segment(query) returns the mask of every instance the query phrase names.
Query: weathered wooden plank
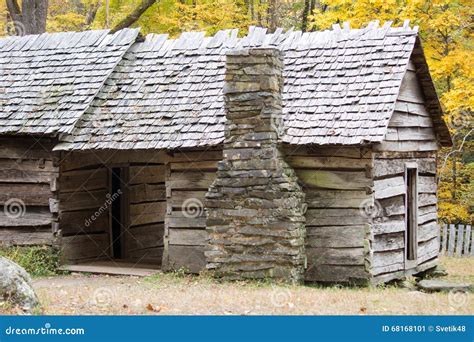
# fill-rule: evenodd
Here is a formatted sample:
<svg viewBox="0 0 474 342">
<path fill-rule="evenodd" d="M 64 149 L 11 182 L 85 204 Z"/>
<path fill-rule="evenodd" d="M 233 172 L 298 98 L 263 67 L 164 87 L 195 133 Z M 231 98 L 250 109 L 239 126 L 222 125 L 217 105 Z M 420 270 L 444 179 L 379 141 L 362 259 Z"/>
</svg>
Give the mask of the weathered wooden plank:
<svg viewBox="0 0 474 342">
<path fill-rule="evenodd" d="M 442 226 L 442 240 L 441 253 L 444 254 L 446 253 L 446 250 L 448 238 L 448 226 L 445 222 Z"/>
<path fill-rule="evenodd" d="M 471 236 L 471 225 L 466 225 L 465 237 L 464 242 L 464 247 L 463 256 L 469 256 L 469 247 Z"/>
<path fill-rule="evenodd" d="M 409 152 L 414 152 L 433 151 L 437 151 L 439 148 L 437 142 L 433 141 L 424 141 L 422 142 L 418 141 L 403 141 L 384 141 L 379 144 L 374 145 L 374 151 L 386 151 Z"/>
<path fill-rule="evenodd" d="M 372 246 L 373 251 L 376 252 L 388 251 L 397 250 L 404 248 L 405 244 L 403 231 L 398 233 L 375 235 Z"/>
<path fill-rule="evenodd" d="M 159 246 L 159 247 L 163 246 L 164 228 L 164 224 L 160 223 L 156 224 L 132 227 L 127 231 L 128 237 L 128 247 L 130 250 L 139 249 L 150 248 Z"/>
<path fill-rule="evenodd" d="M 170 229 L 169 234 L 169 245 L 181 245 L 200 246 L 204 246 L 208 237 L 206 230 L 200 229 Z"/>
<path fill-rule="evenodd" d="M 400 232 L 404 231 L 406 228 L 406 224 L 404 220 L 391 220 L 387 222 L 377 222 L 373 223 L 372 228 L 373 234 L 375 235 L 382 234 L 386 234 Z"/>
<path fill-rule="evenodd" d="M 166 202 L 149 202 L 151 203 L 131 204 L 130 207 L 130 226 L 134 226 L 155 223 L 163 222 L 165 217 L 166 211 Z"/>
<path fill-rule="evenodd" d="M 104 188 L 99 190 L 87 191 L 80 191 L 68 193 L 59 192 L 60 210 L 63 211 L 71 211 L 89 209 L 98 208 L 106 206 L 106 201 L 111 199 L 110 195 Z"/>
<path fill-rule="evenodd" d="M 131 250 L 129 253 L 128 258 L 131 260 L 141 264 L 144 263 L 150 263 L 156 265 L 161 265 L 163 256 L 163 247 L 155 247 L 144 249 Z"/>
<path fill-rule="evenodd" d="M 106 258 L 110 255 L 109 236 L 107 233 L 98 234 L 76 235 L 62 238 L 61 249 L 61 254 L 65 261 L 70 261 L 83 259 Z"/>
<path fill-rule="evenodd" d="M 428 117 L 431 115 L 430 114 L 424 105 L 424 104 L 413 103 L 404 101 L 400 99 L 398 99 L 395 105 L 395 110 L 399 112 L 403 112 L 424 116 Z"/>
<path fill-rule="evenodd" d="M 381 199 L 398 196 L 400 195 L 404 195 L 406 191 L 405 180 L 404 182 L 404 177 L 400 176 L 384 179 L 374 181 L 374 185 L 375 199 Z"/>
<path fill-rule="evenodd" d="M 372 185 L 372 181 L 367 177 L 365 172 L 343 171 L 332 171 L 312 170 L 298 169 L 300 170 L 295 170 L 298 177 L 305 187 L 330 189 L 349 190 L 364 190 Z"/>
<path fill-rule="evenodd" d="M 333 226 L 311 227 L 307 227 L 306 247 L 331 247 L 335 248 L 342 247 L 364 247 L 364 239 L 367 227 L 361 224 L 360 226 Z"/>
<path fill-rule="evenodd" d="M 53 165 L 53 161 L 50 159 L 37 158 L 31 159 L 12 159 L 0 158 L 0 169 L 6 169 L 22 171 L 41 172 L 59 172 L 58 168 Z"/>
<path fill-rule="evenodd" d="M 169 185 L 172 190 L 177 189 L 202 190 L 207 190 L 215 179 L 217 174 L 213 172 L 172 172 L 170 178 Z"/>
<path fill-rule="evenodd" d="M 5 228 L 0 228 L 0 246 L 11 246 L 34 245 L 50 245 L 54 242 L 54 237 L 51 231 L 51 227 L 48 226 L 40 228 L 22 227 L 11 228 L 13 227 Z"/>
<path fill-rule="evenodd" d="M 305 280 L 309 281 L 332 282 L 362 282 L 367 280 L 370 277 L 363 266 L 337 265 L 314 265 L 308 268 L 305 273 Z"/>
<path fill-rule="evenodd" d="M 12 184 L 0 183 L 0 205 L 4 205 L 8 201 L 12 199 L 20 199 L 25 205 L 40 206 L 44 206 L 49 205 L 49 199 L 53 197 L 53 195 L 48 184 Z"/>
<path fill-rule="evenodd" d="M 420 264 L 426 261 L 437 257 L 439 253 L 439 240 L 437 237 L 430 240 L 423 242 L 421 242 L 418 246 L 418 259 L 417 257 L 418 264 Z"/>
<path fill-rule="evenodd" d="M 371 272 L 375 275 L 402 270 L 404 269 L 404 250 L 402 249 L 400 250 L 374 253 L 372 260 L 372 265 Z"/>
<path fill-rule="evenodd" d="M 89 191 L 93 190 L 106 189 L 108 186 L 108 170 L 104 168 L 95 168 L 97 169 L 82 170 L 70 171 L 66 172 L 62 172 L 59 179 L 60 183 L 60 191 L 63 192 Z"/>
<path fill-rule="evenodd" d="M 196 161 L 218 161 L 223 160 L 223 152 L 221 148 L 212 149 L 193 151 L 189 150 L 189 151 L 169 152 L 166 157 L 165 161 L 170 163 L 183 162 L 188 163 Z"/>
<path fill-rule="evenodd" d="M 418 241 L 419 243 L 430 240 L 436 237 L 439 237 L 440 233 L 439 234 L 440 229 L 439 225 L 435 222 L 429 222 L 429 223 L 421 225 L 419 225 L 418 230 Z"/>
<path fill-rule="evenodd" d="M 84 233 L 107 232 L 109 228 L 109 208 L 98 209 L 94 208 L 93 209 L 89 209 L 78 211 L 60 212 L 60 227 L 61 227 L 63 236 L 75 235 L 79 233 Z"/>
<path fill-rule="evenodd" d="M 173 208 L 182 208 L 183 204 L 188 200 L 192 199 L 196 200 L 196 203 L 200 203 L 198 202 L 204 203 L 205 199 L 205 195 L 207 191 L 204 190 L 200 191 L 194 191 L 186 190 L 182 191 L 178 190 L 174 190 L 176 191 L 173 191 L 172 196 L 169 200 Z"/>
<path fill-rule="evenodd" d="M 55 140 L 44 138 L 30 138 L 16 137 L 13 139 L 10 137 L 0 139 L 0 146 L 3 146 L 0 150 L 0 158 L 11 159 L 39 159 L 52 160 L 52 149 L 56 142 Z"/>
<path fill-rule="evenodd" d="M 457 235 L 456 247 L 456 251 L 455 255 L 458 257 L 461 257 L 462 255 L 462 250 L 464 242 L 464 225 L 460 224 L 457 227 L 458 230 Z"/>
<path fill-rule="evenodd" d="M 186 216 L 181 212 L 176 212 L 175 210 L 172 214 L 167 217 L 167 220 L 169 228 L 205 228 L 206 224 L 206 217 L 203 211 L 199 216 L 190 215 Z"/>
<path fill-rule="evenodd" d="M 56 177 L 56 172 L 41 172 L 29 170 L 2 169 L 0 169 L 0 182 L 9 183 L 45 183 L 49 184 L 52 178 Z"/>
<path fill-rule="evenodd" d="M 293 168 L 298 169 L 331 169 L 364 170 L 372 165 L 372 159 L 361 159 L 363 158 L 358 159 L 342 157 L 332 157 L 328 156 L 324 157 L 319 157 L 310 155 L 308 156 L 290 156 L 285 159 Z"/>
<path fill-rule="evenodd" d="M 168 252 L 169 264 L 170 269 L 175 270 L 184 269 L 192 273 L 198 273 L 204 270 L 206 266 L 206 262 L 204 254 L 204 246 L 189 246 L 169 245 Z"/>
<path fill-rule="evenodd" d="M 351 147 L 347 146 L 333 147 L 319 147 L 306 146 L 298 145 L 298 146 L 283 144 L 283 149 L 284 153 L 288 158 L 294 156 L 302 156 L 325 157 L 339 157 L 359 159 L 362 158 L 371 158 L 371 153 L 370 149 L 358 147 L 359 146 Z"/>
<path fill-rule="evenodd" d="M 308 189 L 306 193 L 306 198 L 305 200 L 309 208 L 360 208 L 361 204 L 371 196 L 366 191 L 350 190 L 340 190 L 320 189 L 322 190 L 314 189 Z"/>
<path fill-rule="evenodd" d="M 12 227 L 43 226 L 47 225 L 51 226 L 52 219 L 52 215 L 48 208 L 34 207 L 36 208 L 28 207 L 24 207 L 17 209 L 20 211 L 13 211 L 13 208 L 11 211 L 5 210 L 0 211 L 0 227 Z"/>
<path fill-rule="evenodd" d="M 308 260 L 308 264 L 315 265 L 364 265 L 364 248 L 320 248 L 310 247 L 306 249 L 306 253 Z"/>
<path fill-rule="evenodd" d="M 399 195 L 399 196 L 382 199 L 379 202 L 381 205 L 383 209 L 383 215 L 388 217 L 392 216 L 403 215 L 405 214 L 405 200 L 403 195 Z"/>
<path fill-rule="evenodd" d="M 399 127 L 395 128 L 388 128 L 385 138 L 385 141 L 389 142 L 392 141 L 394 142 L 399 141 L 432 141 L 432 142 L 436 141 L 436 137 L 432 128 L 408 127 Z"/>
<path fill-rule="evenodd" d="M 408 70 L 405 74 L 401 85 L 399 94 L 398 99 L 404 101 L 422 104 L 424 103 L 424 98 L 417 76 L 416 72 Z"/>
<path fill-rule="evenodd" d="M 419 173 L 426 174 L 426 173 L 436 175 L 436 160 L 433 158 L 416 159 L 376 159 L 374 163 L 373 174 L 375 178 L 399 175 L 403 175 L 405 171 L 405 163 L 410 162 L 416 162 L 418 166 Z"/>
<path fill-rule="evenodd" d="M 306 215 L 306 226 L 336 226 L 359 225 L 368 223 L 368 218 L 362 215 L 359 209 L 338 209 L 327 208 L 323 209 L 308 209 Z"/>
<path fill-rule="evenodd" d="M 141 165 L 139 166 L 130 166 L 129 184 L 133 185 L 134 184 L 138 184 L 145 183 L 149 184 L 162 183 L 165 181 L 165 165 Z"/>
<path fill-rule="evenodd" d="M 432 127 L 433 123 L 431 118 L 427 116 L 418 115 L 413 113 L 410 113 L 395 111 L 390 120 L 389 126 L 392 127 Z"/>
<path fill-rule="evenodd" d="M 159 183 L 161 184 L 141 184 L 133 185 L 129 186 L 129 194 L 130 202 L 133 203 L 151 202 L 162 201 L 166 200 L 166 191 L 165 184 Z"/>
<path fill-rule="evenodd" d="M 419 183 L 419 193 L 431 193 L 435 194 L 437 190 L 437 186 L 435 177 L 431 176 L 420 176 L 418 177 Z"/>
<path fill-rule="evenodd" d="M 178 162 L 174 162 L 170 163 L 171 170 L 174 171 L 215 171 L 217 170 L 217 166 L 218 160 L 205 160 L 201 161 L 189 160 L 191 161 Z"/>
<path fill-rule="evenodd" d="M 470 255 L 473 256 L 474 254 L 474 229 L 471 229 L 471 245 L 470 250 L 471 248 Z"/>
<path fill-rule="evenodd" d="M 449 227 L 449 232 L 448 251 L 448 256 L 453 256 L 454 254 L 455 248 L 456 232 L 456 228 L 454 224 L 450 224 Z"/>
</svg>

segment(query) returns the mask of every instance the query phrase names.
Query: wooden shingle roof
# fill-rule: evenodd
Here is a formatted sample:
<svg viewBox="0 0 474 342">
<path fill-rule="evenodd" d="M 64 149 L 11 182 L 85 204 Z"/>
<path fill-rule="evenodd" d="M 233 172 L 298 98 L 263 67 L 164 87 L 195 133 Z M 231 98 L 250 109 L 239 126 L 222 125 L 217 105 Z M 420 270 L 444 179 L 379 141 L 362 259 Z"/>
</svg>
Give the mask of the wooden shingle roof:
<svg viewBox="0 0 474 342">
<path fill-rule="evenodd" d="M 73 129 L 76 122 L 86 110 L 116 66 L 138 35 L 138 29 L 126 29 L 109 36 L 108 30 L 58 33 L 5 38 L 0 40 L 0 134 L 55 135 L 59 133 L 68 133 Z"/>
</svg>

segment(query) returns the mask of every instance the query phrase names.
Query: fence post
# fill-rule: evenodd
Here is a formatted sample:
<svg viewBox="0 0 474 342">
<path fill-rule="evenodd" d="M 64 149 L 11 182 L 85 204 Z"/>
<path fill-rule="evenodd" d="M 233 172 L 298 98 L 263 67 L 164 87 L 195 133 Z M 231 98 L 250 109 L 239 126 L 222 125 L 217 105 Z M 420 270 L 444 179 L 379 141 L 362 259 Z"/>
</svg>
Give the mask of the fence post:
<svg viewBox="0 0 474 342">
<path fill-rule="evenodd" d="M 449 232 L 448 251 L 448 256 L 453 256 L 454 254 L 455 246 L 456 232 L 456 228 L 454 224 L 450 224 L 449 227 Z"/>
<path fill-rule="evenodd" d="M 471 227 L 470 225 L 466 225 L 465 237 L 464 244 L 464 248 L 463 255 L 466 257 L 470 256 L 469 255 L 469 244 L 471 240 Z"/>
<path fill-rule="evenodd" d="M 456 257 L 460 257 L 462 256 L 462 252 L 464 239 L 464 225 L 460 224 L 459 224 L 457 228 L 458 232 L 457 233 Z"/>
<path fill-rule="evenodd" d="M 442 233 L 441 240 L 442 238 L 441 252 L 443 255 L 446 254 L 446 251 L 448 236 L 447 237 L 448 232 L 448 228 L 447 230 L 448 225 L 445 223 L 443 223 Z"/>
</svg>

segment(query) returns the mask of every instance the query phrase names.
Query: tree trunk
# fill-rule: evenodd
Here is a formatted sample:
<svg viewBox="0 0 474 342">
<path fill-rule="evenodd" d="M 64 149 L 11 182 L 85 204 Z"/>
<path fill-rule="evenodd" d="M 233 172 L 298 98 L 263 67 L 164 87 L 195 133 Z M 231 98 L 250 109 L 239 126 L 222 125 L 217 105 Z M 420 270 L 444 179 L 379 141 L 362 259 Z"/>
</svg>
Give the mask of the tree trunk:
<svg viewBox="0 0 474 342">
<path fill-rule="evenodd" d="M 22 0 L 21 10 L 17 0 L 6 0 L 7 8 L 10 16 L 13 21 L 16 35 L 22 36 L 32 34 L 40 34 L 46 32 L 46 25 L 48 6 L 48 0 Z"/>
<path fill-rule="evenodd" d="M 155 4 L 157 0 L 143 0 L 139 6 L 131 13 L 114 27 L 111 31 L 113 33 L 125 28 L 127 28 L 134 24 L 146 10 L 154 4 Z"/>
<path fill-rule="evenodd" d="M 302 17 L 302 23 L 301 28 L 302 32 L 306 32 L 307 31 L 308 23 L 308 17 L 310 12 L 311 2 L 313 1 L 309 0 L 305 0 L 304 3 L 304 5 Z"/>
</svg>

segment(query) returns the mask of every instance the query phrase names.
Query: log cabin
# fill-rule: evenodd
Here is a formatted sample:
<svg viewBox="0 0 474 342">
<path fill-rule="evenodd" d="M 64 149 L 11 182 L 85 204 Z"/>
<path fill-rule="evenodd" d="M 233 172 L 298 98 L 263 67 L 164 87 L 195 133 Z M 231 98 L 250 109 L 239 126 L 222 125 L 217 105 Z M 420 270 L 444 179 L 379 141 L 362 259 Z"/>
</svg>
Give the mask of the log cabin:
<svg viewBox="0 0 474 342">
<path fill-rule="evenodd" d="M 48 34 L 0 40 L 0 98 L 2 105 L 0 115 L 0 171 L 4 212 L 0 214 L 0 240 L 3 245 L 57 243 L 66 269 L 79 270 L 81 265 L 128 265 L 198 273 L 206 270 L 226 279 L 272 279 L 293 282 L 381 283 L 433 269 L 438 263 L 439 236 L 436 187 L 437 150 L 452 143 L 423 52 L 417 28 L 373 22 L 363 29 L 352 29 L 346 24 L 322 32 L 276 31 L 268 34 L 265 28 L 250 27 L 248 35 L 239 38 L 237 30 L 222 30 L 210 38 L 199 32 L 186 32 L 176 39 L 158 33 L 139 38 L 137 30 L 125 30 L 108 36 L 106 31 Z M 21 214 L 9 209 L 19 201 Z"/>
</svg>

